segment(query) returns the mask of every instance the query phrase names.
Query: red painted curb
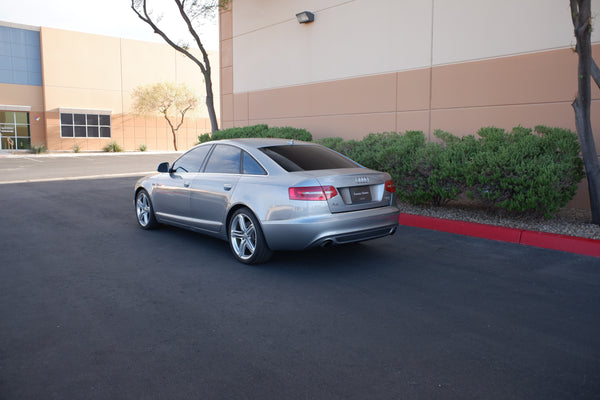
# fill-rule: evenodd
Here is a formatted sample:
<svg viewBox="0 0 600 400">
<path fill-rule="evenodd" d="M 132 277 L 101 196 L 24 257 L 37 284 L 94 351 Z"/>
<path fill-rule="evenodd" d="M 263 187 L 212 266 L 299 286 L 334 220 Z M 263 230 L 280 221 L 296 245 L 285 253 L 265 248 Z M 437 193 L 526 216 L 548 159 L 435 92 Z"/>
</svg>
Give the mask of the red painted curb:
<svg viewBox="0 0 600 400">
<path fill-rule="evenodd" d="M 523 244 L 538 247 L 565 251 L 585 255 L 600 257 L 600 240 L 561 235 L 543 232 L 527 231 L 523 231 L 521 242 Z"/>
<path fill-rule="evenodd" d="M 408 214 L 401 213 L 399 217 L 399 223 L 403 225 L 452 233 L 488 239 L 521 244 L 549 249 L 559 250 L 579 254 L 591 256 L 600 257 L 600 240 L 589 239 L 543 232 L 538 232 L 498 226 L 476 223 Z"/>
</svg>

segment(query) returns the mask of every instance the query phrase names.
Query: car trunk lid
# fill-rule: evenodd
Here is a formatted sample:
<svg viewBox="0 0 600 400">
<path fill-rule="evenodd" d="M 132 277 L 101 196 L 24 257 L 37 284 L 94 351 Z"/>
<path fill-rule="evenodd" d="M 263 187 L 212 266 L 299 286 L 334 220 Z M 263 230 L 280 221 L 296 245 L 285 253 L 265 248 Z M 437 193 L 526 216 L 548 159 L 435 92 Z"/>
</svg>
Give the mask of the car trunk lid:
<svg viewBox="0 0 600 400">
<path fill-rule="evenodd" d="M 327 200 L 329 208 L 332 213 L 337 213 L 355 211 L 366 209 L 389 206 L 393 198 L 393 194 L 386 190 L 386 183 L 391 179 L 389 174 L 372 170 L 360 168 L 351 168 L 349 169 L 309 171 L 302 172 L 302 175 L 308 175 L 317 180 L 322 187 L 327 187 L 332 186 L 337 191 L 337 195 L 332 197 Z"/>
</svg>

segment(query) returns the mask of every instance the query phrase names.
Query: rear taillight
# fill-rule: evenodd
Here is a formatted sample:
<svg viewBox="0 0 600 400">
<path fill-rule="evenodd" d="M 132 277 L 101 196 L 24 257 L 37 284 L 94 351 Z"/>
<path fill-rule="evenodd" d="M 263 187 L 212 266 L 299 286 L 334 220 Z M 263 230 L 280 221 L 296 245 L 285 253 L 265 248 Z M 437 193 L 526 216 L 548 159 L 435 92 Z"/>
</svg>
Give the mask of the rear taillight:
<svg viewBox="0 0 600 400">
<path fill-rule="evenodd" d="M 314 186 L 310 187 L 289 187 L 289 196 L 290 200 L 300 200 L 311 201 L 328 200 L 334 197 L 338 194 L 336 190 L 333 186 Z"/>
<path fill-rule="evenodd" d="M 391 180 L 389 180 L 385 182 L 385 190 L 390 193 L 395 193 L 396 189 L 393 181 Z"/>
</svg>

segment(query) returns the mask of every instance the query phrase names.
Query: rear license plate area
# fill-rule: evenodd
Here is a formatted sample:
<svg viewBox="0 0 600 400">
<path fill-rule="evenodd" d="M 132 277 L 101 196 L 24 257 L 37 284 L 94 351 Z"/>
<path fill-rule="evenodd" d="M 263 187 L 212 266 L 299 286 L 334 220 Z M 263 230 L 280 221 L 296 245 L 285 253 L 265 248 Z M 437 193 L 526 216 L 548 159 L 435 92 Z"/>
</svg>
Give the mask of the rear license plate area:
<svg viewBox="0 0 600 400">
<path fill-rule="evenodd" d="M 349 188 L 351 197 L 352 204 L 356 204 L 368 202 L 372 200 L 371 196 L 371 192 L 369 186 L 360 186 L 358 187 L 353 187 Z"/>
</svg>

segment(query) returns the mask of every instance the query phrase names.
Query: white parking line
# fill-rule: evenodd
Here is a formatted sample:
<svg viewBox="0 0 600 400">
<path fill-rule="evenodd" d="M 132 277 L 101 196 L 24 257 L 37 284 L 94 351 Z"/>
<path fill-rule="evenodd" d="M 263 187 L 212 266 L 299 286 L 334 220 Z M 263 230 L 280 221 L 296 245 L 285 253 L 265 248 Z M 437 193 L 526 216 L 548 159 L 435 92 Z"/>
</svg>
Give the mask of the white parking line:
<svg viewBox="0 0 600 400">
<path fill-rule="evenodd" d="M 104 179 L 113 178 L 143 176 L 151 174 L 157 171 L 145 171 L 147 172 L 127 173 L 116 174 L 94 175 L 85 176 L 67 177 L 48 178 L 34 179 L 19 180 L 9 181 L 0 181 L 0 185 L 5 184 L 28 183 L 63 181 L 83 180 L 90 179 Z"/>
</svg>

